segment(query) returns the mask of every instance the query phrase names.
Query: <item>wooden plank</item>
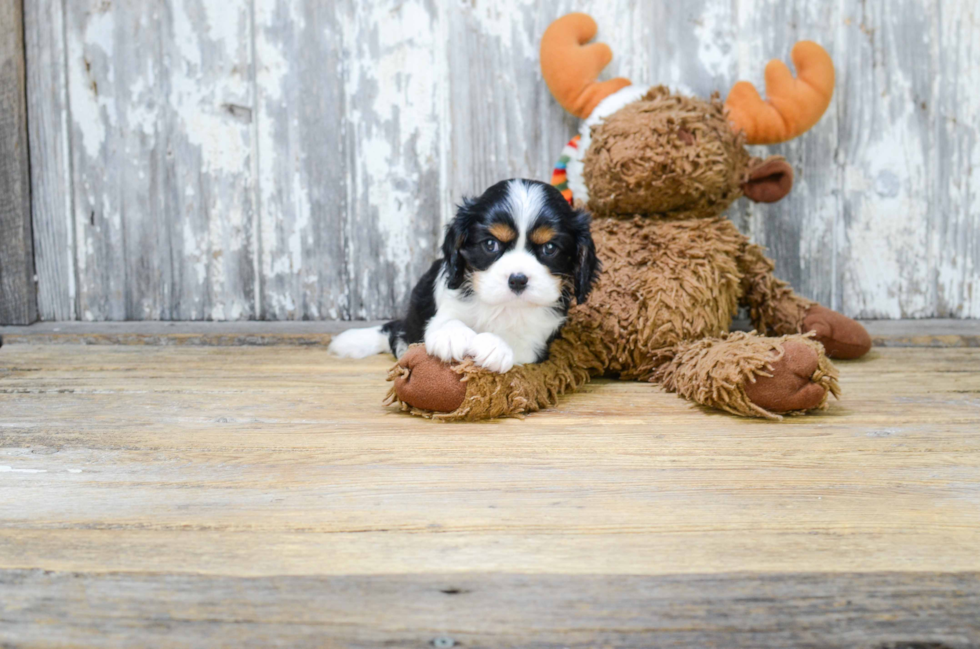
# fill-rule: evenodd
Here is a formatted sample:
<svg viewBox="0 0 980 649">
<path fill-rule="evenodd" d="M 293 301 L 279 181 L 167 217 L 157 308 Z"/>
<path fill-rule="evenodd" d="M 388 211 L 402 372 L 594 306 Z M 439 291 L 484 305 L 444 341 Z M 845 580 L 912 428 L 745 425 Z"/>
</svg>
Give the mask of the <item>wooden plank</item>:
<svg viewBox="0 0 980 649">
<path fill-rule="evenodd" d="M 843 28 L 840 35 L 838 93 L 841 107 L 839 156 L 842 167 L 842 196 L 838 258 L 841 306 L 845 312 L 871 318 L 923 317 L 937 312 L 936 257 L 929 250 L 936 218 L 933 193 L 936 149 L 933 107 L 938 93 L 935 40 L 938 4 L 919 2 L 867 2 L 854 0 L 842 3 Z"/>
<path fill-rule="evenodd" d="M 798 293 L 832 308 L 841 308 L 833 280 L 836 271 L 835 224 L 840 207 L 837 189 L 840 174 L 836 159 L 838 143 L 838 110 L 843 100 L 838 96 L 818 124 L 804 135 L 782 145 L 750 147 L 752 154 L 764 158 L 771 155 L 783 155 L 794 168 L 795 180 L 792 194 L 776 204 L 753 204 L 744 198 L 732 212 L 743 215 L 741 226 L 758 243 L 766 247 L 768 255 L 776 262 L 776 275 L 791 284 Z M 738 5 L 737 42 L 732 44 L 730 57 L 736 58 L 738 67 L 735 75 L 717 89 L 724 97 L 733 84 L 732 78 L 751 81 L 761 92 L 765 88 L 764 71 L 768 60 L 777 59 L 792 64 L 790 53 L 794 44 L 800 40 L 814 40 L 820 43 L 838 60 L 835 36 L 840 20 L 837 4 L 809 0 L 781 3 L 741 0 Z M 698 42 L 712 42 L 706 34 Z"/>
<path fill-rule="evenodd" d="M 61 643 L 77 646 L 125 646 L 133 641 L 156 646 L 195 646 L 203 643 L 244 646 L 447 647 L 755 647 L 896 647 L 934 649 L 975 647 L 980 631 L 975 610 L 980 606 L 980 577 L 977 573 L 933 575 L 882 573 L 861 574 L 715 575 L 650 577 L 638 576 L 543 576 L 484 574 L 453 575 L 231 578 L 184 574 L 163 577 L 145 573 L 107 574 L 24 571 L 0 571 L 0 618 L 4 623 L 0 638 L 16 646 Z"/>
<path fill-rule="evenodd" d="M 974 2 L 948 0 L 940 4 L 937 33 L 930 43 L 936 57 L 935 98 L 931 106 L 926 103 L 926 111 L 930 113 L 935 130 L 935 156 L 930 162 L 933 186 L 931 198 L 933 235 L 929 242 L 929 255 L 934 258 L 937 305 L 932 313 L 945 317 L 980 318 L 980 203 L 977 199 L 980 194 L 980 68 L 975 63 L 980 57 L 980 15 Z"/>
<path fill-rule="evenodd" d="M 554 409 L 519 420 L 443 426 L 380 406 L 386 357 L 355 362 L 332 359 L 321 348 L 159 348 L 15 345 L 0 350 L 0 641 L 11 645 L 57 644 L 84 646 L 239 644 L 306 646 L 418 646 L 434 641 L 479 647 L 536 646 L 898 646 L 902 642 L 934 642 L 949 647 L 977 647 L 980 594 L 980 438 L 980 350 L 876 349 L 867 360 L 840 364 L 844 399 L 821 413 L 776 424 L 704 411 L 646 384 L 600 380 Z"/>
<path fill-rule="evenodd" d="M 320 321 L 159 322 L 155 321 L 129 322 L 43 322 L 28 326 L 0 326 L 0 336 L 6 344 L 190 345 L 201 346 L 266 345 L 328 345 L 332 335 L 354 327 L 377 326 L 385 321 Z M 864 325 L 872 336 L 875 347 L 980 347 L 980 322 L 973 320 L 947 320 L 864 321 Z M 749 331 L 751 325 L 746 320 L 736 322 L 732 330 Z"/>
<path fill-rule="evenodd" d="M 348 152 L 344 129 L 345 113 L 343 48 L 345 35 L 341 31 L 342 2 L 313 2 L 261 0 L 255 3 L 256 115 L 259 200 L 261 219 L 261 318 L 273 320 L 349 319 L 349 262 L 346 249 Z"/>
<path fill-rule="evenodd" d="M 249 8 L 243 1 L 232 6 L 215 0 L 174 0 L 163 5 L 92 2 L 70 3 L 66 18 L 76 230 L 78 234 L 79 318 L 86 320 L 152 319 L 242 319 L 253 315 L 254 295 L 251 171 L 251 32 Z"/>
<path fill-rule="evenodd" d="M 0 324 L 27 324 L 37 319 L 37 301 L 34 283 L 34 266 L 30 211 L 30 192 L 23 28 L 23 9 L 21 0 L 1 0 L 0 5 L 0 198 L 0 302 Z"/>
<path fill-rule="evenodd" d="M 80 3 L 75 11 L 66 6 L 66 44 L 69 72 L 69 97 L 73 145 L 72 150 L 73 182 L 77 244 L 78 304 L 80 318 L 89 320 L 122 319 L 126 316 L 123 294 L 125 290 L 124 244 L 118 193 L 112 185 L 112 176 L 127 174 L 128 166 L 122 166 L 116 158 L 120 143 L 106 144 L 106 137 L 116 141 L 123 134 L 112 124 L 108 136 L 105 132 L 110 109 L 115 107 L 109 82 L 114 64 L 112 47 L 114 43 L 112 15 L 106 8 L 98 12 L 92 35 L 103 42 L 87 42 L 90 35 L 72 38 L 77 24 L 88 22 L 89 8 Z M 139 49 L 145 52 L 158 51 L 158 47 L 147 47 L 149 39 L 142 40 Z M 125 186 L 133 186 L 129 178 L 123 178 Z"/>
<path fill-rule="evenodd" d="M 602 381 L 563 401 L 560 407 L 528 418 L 467 425 L 439 425 L 381 406 L 387 357 L 358 362 L 330 359 L 322 349 L 38 346 L 6 346 L 0 355 L 0 390 L 3 499 L 0 503 L 0 568 L 67 571 L 182 572 L 244 576 L 494 572 L 564 574 L 666 574 L 898 571 L 980 571 L 980 441 L 974 433 L 980 422 L 980 349 L 879 349 L 866 361 L 842 364 L 844 399 L 820 414 L 774 424 L 703 411 L 648 384 Z"/>
<path fill-rule="evenodd" d="M 70 164 L 69 123 L 65 42 L 64 3 L 59 0 L 37 0 L 25 3 L 25 28 L 30 151 L 31 155 L 31 190 L 35 262 L 37 275 L 38 315 L 41 320 L 73 320 L 77 319 L 76 306 L 75 228 L 72 206 L 72 182 Z"/>
<path fill-rule="evenodd" d="M 4 344 L 20 344 L 157 345 L 204 346 L 279 345 L 328 346 L 333 335 L 355 326 L 379 326 L 383 321 L 352 323 L 348 321 L 297 321 L 171 322 L 143 321 L 139 322 L 104 322 L 94 323 L 74 322 L 40 323 L 24 327 L 0 327 L 0 340 Z"/>
<path fill-rule="evenodd" d="M 449 147 L 449 195 L 456 205 L 466 196 L 479 195 L 492 184 L 507 178 L 522 177 L 548 181 L 554 164 L 567 141 L 577 132 L 578 124 L 551 97 L 541 77 L 538 62 L 538 40 L 550 21 L 566 12 L 566 3 L 537 3 L 524 0 L 514 0 L 506 3 L 456 3 L 448 5 L 449 68 L 448 72 L 449 116 L 452 126 Z"/>
<path fill-rule="evenodd" d="M 348 195 L 347 216 L 350 317 L 354 319 L 378 319 L 392 316 L 405 307 L 411 289 L 436 256 L 451 207 L 446 192 L 446 140 L 449 135 L 447 97 L 448 25 L 443 4 L 418 0 L 343 3 L 342 25 L 344 38 Z"/>
<path fill-rule="evenodd" d="M 164 180 L 165 200 L 171 201 L 170 218 L 171 255 L 174 267 L 173 287 L 161 287 L 164 296 L 170 296 L 170 315 L 161 319 L 190 320 L 238 320 L 255 318 L 256 269 L 254 252 L 258 235 L 254 230 L 253 146 L 254 80 L 252 73 L 253 30 L 251 8 L 248 0 L 169 0 L 161 14 L 170 18 L 165 22 L 163 61 L 171 88 L 165 104 L 168 151 L 173 161 Z M 131 264 L 137 282 L 148 281 L 155 271 L 134 260 Z M 143 254 L 158 253 L 160 245 L 148 238 L 138 244 Z"/>
<path fill-rule="evenodd" d="M 665 84 L 674 89 L 707 99 L 714 91 L 724 94 L 739 71 L 737 67 L 740 61 L 736 44 L 742 11 L 739 4 L 712 0 L 697 0 L 686 3 L 640 3 L 641 13 L 636 13 L 623 36 L 615 39 L 617 53 L 623 41 L 633 41 L 632 50 L 623 51 L 624 60 L 620 65 L 631 71 L 628 76 L 636 82 L 641 81 L 646 84 Z"/>
</svg>

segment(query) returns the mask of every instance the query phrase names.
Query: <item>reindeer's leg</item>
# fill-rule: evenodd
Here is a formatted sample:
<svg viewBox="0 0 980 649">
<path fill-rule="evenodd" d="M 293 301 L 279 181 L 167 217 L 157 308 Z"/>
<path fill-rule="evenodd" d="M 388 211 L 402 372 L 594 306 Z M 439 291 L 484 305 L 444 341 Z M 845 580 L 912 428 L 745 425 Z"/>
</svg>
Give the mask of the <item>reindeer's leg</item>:
<svg viewBox="0 0 980 649">
<path fill-rule="evenodd" d="M 766 337 L 751 333 L 734 333 L 722 338 L 710 338 L 680 344 L 672 360 L 658 368 L 653 378 L 666 388 L 697 403 L 745 416 L 778 419 L 780 414 L 799 413 L 824 408 L 829 394 L 838 395 L 837 374 L 820 345 L 808 337 L 799 334 L 780 337 Z"/>
<path fill-rule="evenodd" d="M 561 395 L 574 391 L 595 375 L 602 373 L 605 362 L 585 340 L 586 336 L 570 324 L 551 346 L 548 360 L 541 363 L 517 366 L 502 375 L 478 367 L 469 360 L 452 366 L 428 355 L 423 345 L 413 346 L 391 370 L 389 377 L 394 383 L 388 397 L 388 403 L 399 403 L 403 409 L 420 416 L 448 420 L 480 420 L 498 417 L 519 416 L 555 405 Z"/>
<path fill-rule="evenodd" d="M 743 277 L 742 282 L 743 302 L 749 309 L 753 327 L 760 333 L 768 335 L 783 335 L 813 332 L 816 340 L 823 345 L 829 358 L 852 359 L 862 357 L 871 347 L 871 339 L 864 327 L 854 320 L 795 294 L 787 284 L 774 276 L 774 263 L 766 257 L 759 246 L 747 243 L 738 260 Z"/>
</svg>

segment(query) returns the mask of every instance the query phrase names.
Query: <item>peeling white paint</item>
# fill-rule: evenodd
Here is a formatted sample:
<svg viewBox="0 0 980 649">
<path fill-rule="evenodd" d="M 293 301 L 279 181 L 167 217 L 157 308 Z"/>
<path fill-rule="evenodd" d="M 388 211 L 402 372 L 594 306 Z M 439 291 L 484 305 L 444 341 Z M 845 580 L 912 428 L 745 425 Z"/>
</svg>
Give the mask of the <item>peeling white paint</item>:
<svg viewBox="0 0 980 649">
<path fill-rule="evenodd" d="M 219 60 L 232 62 L 237 59 L 237 49 L 243 46 L 248 29 L 248 14 L 243 6 L 230 10 L 224 0 L 200 0 L 205 14 L 216 18 L 203 24 L 193 22 L 187 14 L 185 2 L 174 2 L 175 33 L 179 35 L 175 43 L 180 57 L 171 78 L 170 104 L 189 142 L 200 147 L 205 173 L 236 175 L 242 171 L 242 160 L 247 160 L 250 153 L 248 130 L 242 128 L 242 124 L 231 116 L 226 106 L 235 105 L 248 106 L 251 92 L 246 69 L 242 69 L 236 74 L 223 74 L 202 80 L 201 65 L 201 49 L 204 43 L 224 48 Z"/>
<path fill-rule="evenodd" d="M 697 57 L 701 66 L 710 73 L 714 75 L 721 75 L 727 72 L 731 64 L 731 53 L 726 45 L 731 37 L 733 28 L 730 14 L 727 7 L 723 8 L 716 5 L 705 5 L 700 16 L 695 22 L 693 33 L 697 44 Z"/>
<path fill-rule="evenodd" d="M 70 309 L 84 319 L 143 317 L 247 318 L 260 311 L 272 317 L 375 317 L 393 312 L 434 253 L 436 225 L 448 222 L 460 193 L 505 176 L 545 177 L 575 125 L 544 95 L 537 65 L 538 37 L 550 19 L 570 9 L 591 12 L 616 58 L 601 78 L 622 74 L 638 84 L 661 83 L 723 93 L 740 77 L 762 88 L 765 63 L 772 56 L 788 62 L 793 39 L 814 38 L 829 47 L 838 64 L 837 99 L 813 133 L 780 147 L 760 147 L 752 153 L 786 155 L 799 171 L 793 196 L 774 206 L 736 207 L 733 218 L 774 251 L 780 267 L 848 314 L 869 317 L 980 317 L 980 70 L 980 26 L 971 0 L 948 0 L 940 11 L 924 0 L 909 0 L 894 8 L 880 3 L 758 0 L 698 0 L 677 4 L 587 0 L 544 5 L 528 0 L 443 3 L 412 0 L 369 3 L 331 2 L 313 8 L 303 0 L 166 0 L 159 8 L 127 3 L 65 3 L 66 100 L 71 110 L 63 112 L 75 209 L 61 226 L 78 239 L 59 253 L 78 265 L 67 279 Z M 158 254 L 139 247 L 158 238 Z"/>
<path fill-rule="evenodd" d="M 352 35 L 349 72 L 346 81 L 346 96 L 351 98 L 347 125 L 354 134 L 356 152 L 353 186 L 356 190 L 351 228 L 363 227 L 362 220 L 376 228 L 381 260 L 392 268 L 407 268 L 419 264 L 413 245 L 415 222 L 419 215 L 422 174 L 429 171 L 440 177 L 439 167 L 443 106 L 435 89 L 448 78 L 445 46 L 424 36 L 439 31 L 440 17 L 431 15 L 422 2 L 405 2 L 390 6 L 386 3 L 359 4 L 353 13 L 345 17 L 344 32 Z M 358 237 L 353 237 L 351 274 L 358 274 L 357 257 L 377 254 L 358 248 Z M 393 289 L 399 294 L 399 303 L 410 290 L 413 278 L 402 275 Z M 374 285 L 369 283 L 361 287 L 361 300 L 371 301 L 369 295 L 385 289 Z M 366 318 L 373 315 L 363 304 L 351 317 Z"/>
<path fill-rule="evenodd" d="M 10 466 L 0 465 L 0 473 L 14 473 L 33 474 L 46 473 L 48 470 L 40 469 L 32 469 L 14 468 Z"/>
<path fill-rule="evenodd" d="M 102 94 L 93 73 L 93 66 L 98 66 L 113 59 L 114 32 L 115 22 L 111 12 L 93 14 L 81 39 L 70 38 L 68 43 L 69 71 L 68 77 L 73 126 L 81 135 L 81 143 L 87 156 L 94 159 L 99 156 L 106 137 L 103 114 L 110 123 L 116 119 L 114 104 L 108 100 L 109 95 Z M 103 94 L 110 89 L 105 87 L 112 79 L 111 75 L 103 80 L 101 91 Z"/>
<path fill-rule="evenodd" d="M 881 34 L 870 53 L 874 58 L 887 57 L 895 63 L 887 68 L 873 67 L 859 98 L 866 104 L 856 108 L 854 122 L 861 144 L 848 161 L 848 192 L 844 195 L 850 220 L 843 245 L 845 259 L 843 304 L 846 311 L 859 313 L 867 317 L 888 317 L 893 314 L 908 317 L 926 317 L 932 312 L 936 298 L 929 270 L 929 232 L 930 228 L 928 191 L 914 191 L 915 187 L 928 188 L 930 172 L 924 152 L 932 145 L 920 126 L 921 107 L 914 99 L 927 79 L 911 77 L 912 72 L 904 68 L 898 49 L 912 46 Z"/>
<path fill-rule="evenodd" d="M 189 309 L 198 317 L 221 320 L 249 318 L 252 304 L 241 287 L 241 275 L 253 266 L 248 248 L 253 209 L 251 192 L 252 116 L 253 90 L 250 77 L 251 27 L 248 7 L 243 4 L 232 7 L 219 0 L 183 0 L 173 5 L 176 58 L 171 74 L 168 103 L 180 125 L 180 136 L 200 153 L 200 169 L 190 168 L 190 173 L 202 173 L 208 180 L 208 195 L 189 194 L 188 207 L 207 215 L 204 225 L 197 219 L 187 218 L 182 227 L 184 263 L 189 265 L 194 284 L 182 290 L 211 297 L 209 308 L 196 299 Z"/>
</svg>

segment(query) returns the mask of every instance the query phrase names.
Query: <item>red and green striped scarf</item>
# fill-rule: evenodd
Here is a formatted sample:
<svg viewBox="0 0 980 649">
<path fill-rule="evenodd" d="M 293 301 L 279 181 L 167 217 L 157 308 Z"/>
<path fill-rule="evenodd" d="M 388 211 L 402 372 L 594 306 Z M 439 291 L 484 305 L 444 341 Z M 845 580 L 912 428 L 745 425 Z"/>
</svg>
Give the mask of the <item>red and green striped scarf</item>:
<svg viewBox="0 0 980 649">
<path fill-rule="evenodd" d="M 568 185 L 567 178 L 567 165 L 577 151 L 581 135 L 575 135 L 563 149 L 560 157 L 555 166 L 551 180 L 551 184 L 560 191 L 567 201 L 571 204 L 573 200 L 572 192 Z"/>
</svg>

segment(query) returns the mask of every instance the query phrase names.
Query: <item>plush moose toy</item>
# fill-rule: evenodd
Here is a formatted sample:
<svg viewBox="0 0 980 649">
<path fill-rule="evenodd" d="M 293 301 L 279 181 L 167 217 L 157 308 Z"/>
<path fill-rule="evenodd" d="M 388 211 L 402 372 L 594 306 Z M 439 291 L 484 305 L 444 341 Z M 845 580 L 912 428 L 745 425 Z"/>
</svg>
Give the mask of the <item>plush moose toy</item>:
<svg viewBox="0 0 980 649">
<path fill-rule="evenodd" d="M 392 389 L 388 398 L 414 414 L 449 420 L 471 420 L 520 415 L 549 407 L 596 375 L 654 382 L 697 403 L 745 416 L 774 419 L 825 407 L 829 394 L 839 395 L 836 371 L 827 358 L 855 359 L 870 350 L 871 339 L 860 323 L 799 296 L 773 274 L 774 264 L 722 214 L 740 196 L 768 204 L 782 199 L 792 188 L 793 170 L 781 157 L 751 158 L 744 145 L 780 143 L 802 135 L 818 121 L 830 103 L 835 78 L 832 60 L 818 44 L 800 41 L 792 50 L 797 79 L 781 61 L 771 61 L 766 68 L 766 102 L 747 81 L 736 84 L 723 105 L 716 92 L 709 101 L 672 93 L 664 87 L 641 88 L 622 77 L 599 83 L 595 80 L 613 56 L 605 44 L 584 45 L 596 35 L 596 23 L 586 14 L 569 14 L 557 20 L 546 30 L 541 43 L 541 70 L 553 95 L 566 110 L 585 120 L 579 139 L 569 143 L 553 181 L 575 205 L 592 212 L 594 237 L 603 271 L 586 303 L 575 305 L 546 362 L 515 367 L 504 375 L 485 371 L 468 360 L 451 366 L 427 355 L 423 345 L 412 347 L 391 371 Z M 727 333 L 738 306 L 748 306 L 755 333 Z"/>
</svg>

